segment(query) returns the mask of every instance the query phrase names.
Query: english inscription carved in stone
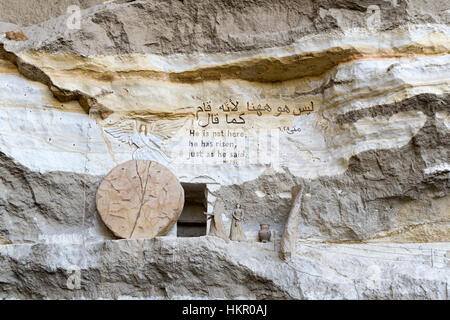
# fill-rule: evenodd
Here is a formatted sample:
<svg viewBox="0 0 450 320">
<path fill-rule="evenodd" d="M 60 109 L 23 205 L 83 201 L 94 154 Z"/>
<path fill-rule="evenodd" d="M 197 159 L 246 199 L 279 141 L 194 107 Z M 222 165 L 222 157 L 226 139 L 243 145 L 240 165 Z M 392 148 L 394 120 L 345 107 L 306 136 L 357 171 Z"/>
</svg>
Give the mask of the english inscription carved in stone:
<svg viewBox="0 0 450 320">
<path fill-rule="evenodd" d="M 120 165 L 111 170 L 99 186 L 96 197 L 97 209 L 102 219 L 109 229 L 117 236 L 121 238 L 151 238 L 166 234 L 178 220 L 184 205 L 184 190 L 174 174 L 168 169 L 155 161 L 131 160 Z"/>
</svg>

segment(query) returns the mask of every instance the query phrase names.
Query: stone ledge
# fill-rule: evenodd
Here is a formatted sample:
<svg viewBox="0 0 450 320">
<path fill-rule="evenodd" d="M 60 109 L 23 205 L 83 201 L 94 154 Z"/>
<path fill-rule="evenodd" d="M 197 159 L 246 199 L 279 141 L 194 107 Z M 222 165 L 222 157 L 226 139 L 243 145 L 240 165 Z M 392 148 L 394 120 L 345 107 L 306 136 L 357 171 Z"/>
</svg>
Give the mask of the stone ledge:
<svg viewBox="0 0 450 320">
<path fill-rule="evenodd" d="M 178 299 L 186 297 L 225 299 L 247 298 L 253 299 L 448 299 L 448 283 L 450 279 L 450 243 L 404 244 L 313 244 L 299 242 L 296 255 L 289 264 L 278 259 L 277 252 L 267 249 L 267 244 L 232 242 L 228 243 L 218 238 L 206 236 L 197 238 L 174 238 L 160 237 L 150 240 L 112 240 L 73 245 L 43 244 L 14 244 L 0 246 L 1 287 L 0 298 L 65 299 Z"/>
</svg>

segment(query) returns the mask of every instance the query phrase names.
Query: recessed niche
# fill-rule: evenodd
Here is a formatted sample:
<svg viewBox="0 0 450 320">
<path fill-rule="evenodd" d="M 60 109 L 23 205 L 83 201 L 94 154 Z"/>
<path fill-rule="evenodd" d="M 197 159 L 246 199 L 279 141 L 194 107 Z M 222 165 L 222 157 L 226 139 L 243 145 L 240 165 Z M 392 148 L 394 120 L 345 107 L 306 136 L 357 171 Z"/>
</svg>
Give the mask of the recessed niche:
<svg viewBox="0 0 450 320">
<path fill-rule="evenodd" d="M 207 222 L 205 212 L 207 211 L 206 192 L 206 184 L 181 183 L 185 193 L 185 202 L 183 210 L 177 223 L 177 237 L 197 237 L 206 235 L 207 227 Z"/>
</svg>

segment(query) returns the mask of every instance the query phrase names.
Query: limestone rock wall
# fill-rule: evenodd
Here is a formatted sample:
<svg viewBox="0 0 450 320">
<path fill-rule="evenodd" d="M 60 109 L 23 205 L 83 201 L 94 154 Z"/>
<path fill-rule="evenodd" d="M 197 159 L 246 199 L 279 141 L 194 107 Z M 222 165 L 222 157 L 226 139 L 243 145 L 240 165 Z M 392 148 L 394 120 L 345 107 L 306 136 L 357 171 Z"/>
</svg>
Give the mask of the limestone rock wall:
<svg viewBox="0 0 450 320">
<path fill-rule="evenodd" d="M 0 1 L 0 244 L 0 263 L 11 272 L 4 275 L 2 297 L 48 297 L 61 295 L 78 298 L 180 296 L 279 298 L 395 298 L 447 298 L 448 267 L 446 254 L 450 225 L 450 106 L 450 7 L 447 1 L 386 0 L 356 1 L 319 1 L 297 0 L 257 1 L 172 0 L 168 1 L 59 1 L 54 6 L 44 1 Z M 225 282 L 208 279 L 203 272 L 195 271 L 195 279 L 208 283 L 206 293 L 199 284 L 181 285 L 188 277 L 172 282 L 175 270 L 165 269 L 166 257 L 155 250 L 156 240 L 141 243 L 150 256 L 162 258 L 136 273 L 157 275 L 162 286 L 146 285 L 133 294 L 136 283 L 128 279 L 114 288 L 114 278 L 107 278 L 102 292 L 95 284 L 106 270 L 117 268 L 125 245 L 127 254 L 140 255 L 138 240 L 118 242 L 97 216 L 94 198 L 99 182 L 114 166 L 131 159 L 154 160 L 168 167 L 183 183 L 205 184 L 207 209 L 211 211 L 217 199 L 225 201 L 224 223 L 228 228 L 232 209 L 238 201 L 246 214 L 245 229 L 250 244 L 220 244 L 212 238 L 161 240 L 183 247 L 192 242 L 204 251 L 194 263 L 210 266 L 211 273 L 231 264 L 237 275 L 235 286 L 244 278 L 254 279 L 238 294 L 226 287 L 214 292 Z M 265 256 L 255 242 L 260 223 L 269 223 L 274 233 L 271 251 L 275 250 L 292 202 L 291 189 L 300 185 L 305 193 L 300 216 L 299 237 L 304 245 L 293 260 L 294 268 L 308 268 L 305 256 L 311 255 L 321 272 L 332 267 L 327 245 L 335 248 L 343 261 L 337 268 L 349 268 L 348 257 L 352 250 L 367 250 L 361 242 L 387 243 L 397 250 L 419 250 L 428 245 L 442 261 L 438 277 L 423 284 L 424 273 L 434 274 L 434 263 L 417 273 L 410 268 L 401 272 L 405 282 L 395 284 L 400 293 L 389 296 L 387 286 L 369 294 L 354 284 L 349 292 L 336 275 L 324 276 L 327 292 L 313 292 L 299 284 L 299 275 L 286 274 L 284 280 L 258 273 L 259 258 L 269 262 L 268 267 L 279 268 L 276 254 Z M 62 277 L 46 255 L 64 256 L 73 251 L 87 259 L 63 264 L 77 264 L 88 278 L 84 294 L 63 293 L 47 284 L 45 294 L 36 292 L 44 284 L 12 275 L 28 260 L 36 278 L 47 268 L 52 276 Z M 7 40 L 6 31 L 23 31 L 28 41 Z M 425 287 L 438 284 L 440 290 L 418 293 L 414 288 L 419 282 Z M 379 243 L 380 259 L 394 259 L 390 249 Z M 252 262 L 241 260 L 245 250 L 256 252 Z M 342 247 L 329 243 L 359 243 L 361 249 Z M 101 247 L 111 248 L 109 257 L 100 259 Z M 220 254 L 222 263 L 209 261 Z M 132 261 L 124 274 L 131 276 Z M 351 281 L 361 281 L 363 272 Z M 310 279 L 312 289 L 319 282 Z"/>
<path fill-rule="evenodd" d="M 446 244 L 424 244 L 421 248 L 411 244 L 395 245 L 370 245 L 364 244 L 332 245 L 301 245 L 293 262 L 285 263 L 278 259 L 278 254 L 262 243 L 226 243 L 222 239 L 207 236 L 202 238 L 161 238 L 149 240 L 124 240 L 78 244 L 35 244 L 0 246 L 0 265 L 2 269 L 0 293 L 0 298 L 67 299 L 90 299 L 94 298 L 115 299 L 203 299 L 207 298 L 228 299 L 448 299 L 449 266 L 446 261 L 450 247 Z M 79 284 L 72 279 L 78 272 L 82 278 Z"/>
</svg>

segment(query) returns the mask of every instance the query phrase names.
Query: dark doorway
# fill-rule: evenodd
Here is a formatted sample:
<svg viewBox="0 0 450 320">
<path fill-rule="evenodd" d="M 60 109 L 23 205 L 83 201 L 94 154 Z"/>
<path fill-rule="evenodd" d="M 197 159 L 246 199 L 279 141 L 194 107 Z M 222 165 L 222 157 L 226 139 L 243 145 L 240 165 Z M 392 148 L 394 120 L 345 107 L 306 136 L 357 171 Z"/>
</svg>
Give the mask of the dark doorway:
<svg viewBox="0 0 450 320">
<path fill-rule="evenodd" d="M 206 190 L 206 184 L 181 183 L 185 193 L 185 202 L 183 210 L 177 223 L 177 237 L 197 237 L 206 235 L 207 224 L 205 212 L 207 211 L 207 205 L 205 192 Z"/>
</svg>

